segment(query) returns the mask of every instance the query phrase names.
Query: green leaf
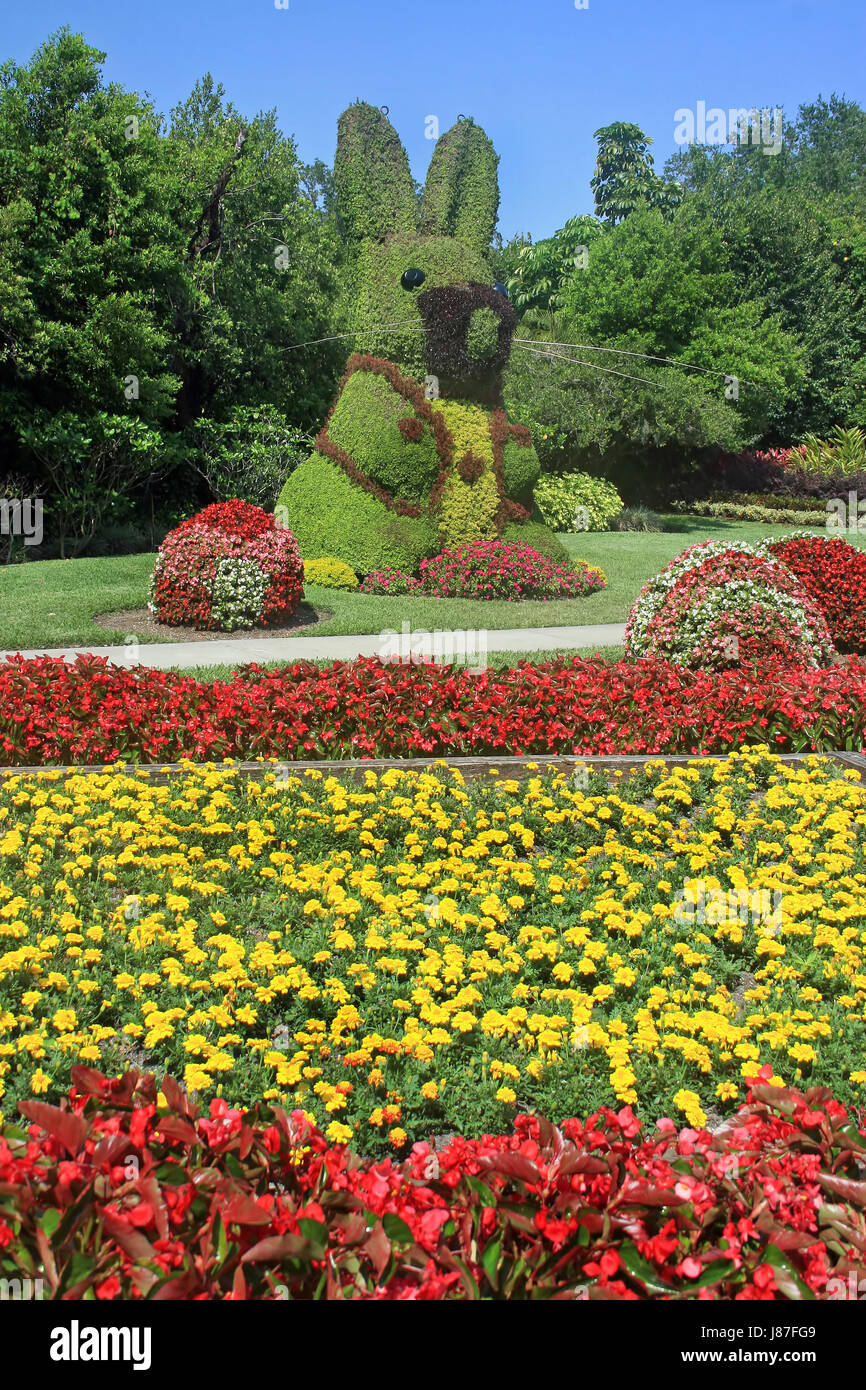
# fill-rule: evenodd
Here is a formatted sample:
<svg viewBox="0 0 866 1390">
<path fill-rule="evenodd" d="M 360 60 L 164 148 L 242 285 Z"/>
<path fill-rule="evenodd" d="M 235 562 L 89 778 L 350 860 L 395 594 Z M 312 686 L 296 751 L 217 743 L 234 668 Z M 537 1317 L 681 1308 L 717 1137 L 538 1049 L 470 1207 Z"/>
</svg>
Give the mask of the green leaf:
<svg viewBox="0 0 866 1390">
<path fill-rule="evenodd" d="M 663 1281 L 653 1266 L 649 1264 L 630 1241 L 624 1241 L 619 1248 L 618 1252 L 623 1263 L 630 1274 L 650 1293 L 670 1295 L 674 1291 L 671 1285 Z"/>
<path fill-rule="evenodd" d="M 50 1238 L 57 1229 L 62 1219 L 61 1212 L 55 1208 L 50 1208 L 42 1214 L 38 1222 L 40 1229 Z"/>
<path fill-rule="evenodd" d="M 490 1188 L 478 1178 L 474 1176 L 468 1175 L 465 1178 L 466 1185 L 474 1192 L 481 1197 L 486 1206 L 493 1207 L 497 1206 L 497 1198 Z"/>
<path fill-rule="evenodd" d="M 765 1262 L 773 1268 L 776 1283 L 780 1291 L 788 1298 L 795 1300 L 815 1301 L 815 1295 L 802 1280 L 789 1258 L 777 1245 L 769 1243 L 765 1252 Z"/>
<path fill-rule="evenodd" d="M 414 1243 L 413 1233 L 407 1223 L 395 1213 L 389 1211 L 383 1218 L 383 1226 L 386 1234 L 391 1241 Z"/>
<path fill-rule="evenodd" d="M 329 1238 L 329 1229 L 326 1223 L 320 1222 L 311 1218 L 299 1218 L 298 1225 L 301 1233 L 309 1240 L 318 1244 L 327 1249 Z"/>
<path fill-rule="evenodd" d="M 498 1267 L 502 1245 L 502 1235 L 488 1244 L 481 1255 L 481 1264 L 490 1283 L 494 1289 L 498 1289 Z"/>
</svg>

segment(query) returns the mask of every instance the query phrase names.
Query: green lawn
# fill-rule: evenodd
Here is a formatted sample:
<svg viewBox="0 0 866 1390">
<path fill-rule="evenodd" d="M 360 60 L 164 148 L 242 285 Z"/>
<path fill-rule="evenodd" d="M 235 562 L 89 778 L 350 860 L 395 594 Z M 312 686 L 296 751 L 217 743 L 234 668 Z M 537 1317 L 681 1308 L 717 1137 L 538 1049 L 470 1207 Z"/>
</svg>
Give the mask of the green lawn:
<svg viewBox="0 0 866 1390">
<path fill-rule="evenodd" d="M 608 588 L 585 599 L 517 603 L 368 596 L 308 585 L 305 598 L 325 618 L 318 626 L 300 631 L 298 635 L 368 634 L 400 629 L 404 621 L 414 630 L 472 630 L 624 622 L 636 595 L 647 580 L 686 547 L 706 538 L 756 540 L 768 534 L 781 534 L 793 528 L 671 515 L 664 520 L 672 529 L 662 533 L 595 533 L 562 537 L 571 553 L 603 568 L 608 578 Z M 143 607 L 146 602 L 148 580 L 155 556 L 146 554 L 136 556 L 31 562 L 0 568 L 0 650 L 121 643 L 123 639 L 92 623 L 93 614 Z M 845 537 L 864 546 L 866 534 Z"/>
<path fill-rule="evenodd" d="M 593 647 L 569 648 L 528 652 L 489 652 L 486 665 L 491 669 L 501 669 L 514 666 L 522 660 L 537 664 L 560 658 L 569 660 L 574 656 L 585 658 L 598 657 L 611 664 L 623 659 L 624 649 L 621 644 L 600 649 Z M 240 667 L 233 665 L 216 664 L 212 666 L 192 668 L 175 668 L 178 674 L 192 677 L 201 681 L 229 681 Z M 260 664 L 265 671 L 277 670 L 285 666 L 285 661 Z M 324 668 L 332 664 L 331 659 L 312 661 L 313 665 Z"/>
</svg>

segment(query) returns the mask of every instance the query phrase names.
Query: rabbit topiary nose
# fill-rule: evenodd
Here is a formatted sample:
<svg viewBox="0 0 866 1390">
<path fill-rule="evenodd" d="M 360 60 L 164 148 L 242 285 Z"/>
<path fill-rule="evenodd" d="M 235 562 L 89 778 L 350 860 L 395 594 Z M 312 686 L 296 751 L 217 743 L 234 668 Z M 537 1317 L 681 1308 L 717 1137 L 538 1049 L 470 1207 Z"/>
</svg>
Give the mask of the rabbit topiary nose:
<svg viewBox="0 0 866 1390">
<path fill-rule="evenodd" d="M 499 333 L 501 321 L 498 315 L 489 306 L 474 310 L 470 318 L 467 331 L 466 348 L 470 357 L 480 362 L 490 362 L 497 353 L 499 346 Z"/>
<path fill-rule="evenodd" d="M 501 374 L 507 361 L 516 320 L 513 308 L 503 296 L 488 285 L 470 282 L 464 284 L 448 285 L 421 292 L 416 301 L 425 333 L 426 370 L 439 378 L 443 394 L 501 403 Z"/>
</svg>

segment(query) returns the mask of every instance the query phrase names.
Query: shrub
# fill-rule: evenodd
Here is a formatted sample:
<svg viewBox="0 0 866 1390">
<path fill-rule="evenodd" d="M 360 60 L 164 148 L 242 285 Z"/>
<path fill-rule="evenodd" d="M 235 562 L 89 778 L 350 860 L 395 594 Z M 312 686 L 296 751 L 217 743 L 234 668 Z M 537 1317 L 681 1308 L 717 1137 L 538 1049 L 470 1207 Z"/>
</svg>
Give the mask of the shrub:
<svg viewBox="0 0 866 1390">
<path fill-rule="evenodd" d="M 313 558 L 328 554 L 340 559 L 359 575 L 381 568 L 395 567 L 410 572 L 416 571 L 422 558 L 437 550 L 437 530 L 434 522 L 425 515 L 415 517 L 399 514 L 389 508 L 377 497 L 354 484 L 336 463 L 317 452 L 292 473 L 281 495 L 276 509 L 297 538 L 302 556 Z"/>
<path fill-rule="evenodd" d="M 866 431 L 856 426 L 848 430 L 838 425 L 827 439 L 822 440 L 814 435 L 806 435 L 800 445 L 790 452 L 789 460 L 805 472 L 825 476 L 846 476 L 866 470 Z"/>
<path fill-rule="evenodd" d="M 743 664 L 760 665 L 777 662 L 793 666 L 825 666 L 833 659 L 833 647 L 826 621 L 800 580 L 785 565 L 766 554 L 762 547 L 709 541 L 689 548 L 644 586 L 631 611 L 626 628 L 626 653 L 630 658 L 648 657 L 690 666 L 720 667 Z"/>
<path fill-rule="evenodd" d="M 303 564 L 304 582 L 326 587 L 350 590 L 357 590 L 359 581 L 353 570 L 342 561 L 331 556 L 312 560 L 305 560 Z"/>
<path fill-rule="evenodd" d="M 644 1131 L 629 1106 L 553 1125 L 537 1115 L 517 1115 L 512 1132 L 474 1139 L 451 1135 L 441 1148 L 423 1141 L 403 1161 L 361 1159 L 312 1125 L 303 1113 L 260 1105 L 242 1111 L 214 1098 L 204 1114 L 173 1080 L 131 1071 L 115 1082 L 86 1067 L 76 1067 L 69 1100 L 60 1108 L 33 1101 L 21 1105 L 29 1132 L 7 1125 L 0 1132 L 0 1182 L 5 1186 L 3 1276 L 23 1279 L 44 1268 L 51 1298 L 113 1300 L 150 1298 L 405 1301 L 527 1300 L 540 1298 L 641 1299 L 771 1300 L 845 1298 L 861 1267 L 846 1248 L 864 1223 L 864 1127 L 824 1087 L 797 1091 L 768 1084 L 763 1071 L 751 1078 L 748 1099 L 717 1135 L 663 1119 Z"/>
<path fill-rule="evenodd" d="M 602 571 L 579 560 L 566 567 L 556 565 L 529 546 L 514 544 L 499 539 L 461 546 L 421 562 L 419 580 L 391 572 L 370 574 L 362 587 L 362 592 L 375 593 L 418 592 L 441 598 L 463 597 L 488 600 L 501 599 L 512 601 L 584 596 L 605 587 L 606 580 Z"/>
<path fill-rule="evenodd" d="M 497 515 L 500 503 L 495 477 L 491 469 L 472 484 L 464 482 L 459 475 L 451 478 L 443 490 L 439 520 L 439 534 L 441 545 L 451 548 L 466 543 L 493 539 L 497 534 Z"/>
<path fill-rule="evenodd" d="M 571 555 L 569 551 L 558 538 L 553 530 L 543 523 L 531 520 L 524 522 L 516 522 L 508 524 L 503 531 L 502 540 L 512 543 L 527 545 L 552 561 L 557 566 L 567 566 L 571 564 Z"/>
<path fill-rule="evenodd" d="M 367 575 L 360 586 L 360 593 L 393 596 L 399 596 L 422 591 L 423 587 L 420 579 L 404 573 L 397 569 L 388 568 L 374 571 Z"/>
<path fill-rule="evenodd" d="M 367 475 L 395 498 L 415 501 L 428 495 L 439 471 L 440 461 L 433 432 L 429 425 L 415 416 L 412 406 L 382 374 L 358 369 L 349 376 L 338 398 L 328 424 L 329 437 L 354 460 L 363 462 Z"/>
<path fill-rule="evenodd" d="M 531 441 L 522 443 L 510 437 L 504 445 L 502 468 L 503 484 L 508 496 L 531 505 L 533 488 L 539 477 L 540 467 L 537 453 Z"/>
<path fill-rule="evenodd" d="M 189 431 L 199 454 L 195 465 L 218 502 L 238 498 L 260 506 L 270 506 L 293 468 L 311 452 L 312 440 L 309 435 L 288 425 L 281 413 L 271 406 L 245 407 L 237 406 L 227 422 L 200 418 Z"/>
<path fill-rule="evenodd" d="M 800 533 L 766 542 L 770 553 L 796 575 L 825 618 L 833 641 L 839 651 L 858 653 L 866 652 L 866 555 L 861 549 L 840 538 Z"/>
<path fill-rule="evenodd" d="M 766 522 L 778 524 L 807 525 L 814 521 L 817 509 L 812 506 L 799 510 L 779 505 L 767 506 L 739 501 L 715 500 L 713 501 L 677 501 L 672 504 L 672 510 L 683 514 L 755 522 Z"/>
<path fill-rule="evenodd" d="M 535 503 L 545 522 L 556 531 L 569 533 L 608 530 L 624 505 L 613 484 L 585 473 L 574 473 L 559 477 L 543 476 L 534 488 Z"/>
<path fill-rule="evenodd" d="M 184 522 L 165 537 L 157 556 L 150 586 L 150 609 L 160 622 L 221 630 L 270 625 L 287 619 L 298 609 L 303 595 L 301 562 L 296 540 L 288 530 L 278 526 L 274 516 L 240 500 L 213 505 Z"/>
<path fill-rule="evenodd" d="M 625 507 L 615 519 L 614 530 L 626 532 L 662 532 L 664 528 L 661 518 L 658 514 L 648 508 L 637 506 L 639 507 Z"/>
</svg>

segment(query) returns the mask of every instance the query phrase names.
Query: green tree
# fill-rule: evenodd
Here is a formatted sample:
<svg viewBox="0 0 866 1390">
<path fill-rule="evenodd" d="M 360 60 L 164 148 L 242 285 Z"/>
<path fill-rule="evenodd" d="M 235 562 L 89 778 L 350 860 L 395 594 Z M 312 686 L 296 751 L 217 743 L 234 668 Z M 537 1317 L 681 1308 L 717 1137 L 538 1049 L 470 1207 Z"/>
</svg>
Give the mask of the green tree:
<svg viewBox="0 0 866 1390">
<path fill-rule="evenodd" d="M 562 307 L 564 285 L 575 269 L 584 270 L 588 264 L 590 246 L 603 234 L 604 226 L 594 216 L 573 217 L 551 237 L 535 243 L 525 242 L 517 248 L 507 285 L 511 299 L 518 313 L 532 316 L 549 315 Z"/>
<path fill-rule="evenodd" d="M 95 479 L 103 479 L 108 519 L 115 521 L 158 485 L 172 501 L 198 487 L 193 469 L 165 481 L 196 446 L 189 428 L 202 417 L 218 421 L 240 408 L 271 407 L 294 429 L 317 426 L 327 410 L 345 350 L 327 342 L 293 352 L 294 345 L 331 337 L 341 249 L 333 218 L 323 217 L 301 187 L 302 172 L 293 141 L 280 134 L 273 112 L 243 119 L 208 75 L 166 122 L 147 99 L 102 80 L 104 55 L 65 28 L 44 43 L 27 63 L 0 66 L 0 447 L 10 468 L 46 478 L 45 500 L 58 534 L 67 531 L 84 545 L 100 524 L 91 525 Z"/>
<path fill-rule="evenodd" d="M 642 204 L 670 215 L 680 201 L 680 190 L 676 184 L 666 182 L 655 174 L 653 157 L 648 150 L 653 141 L 636 124 L 617 122 L 596 131 L 594 135 L 598 142 L 598 152 L 595 172 L 591 180 L 597 216 L 612 226 L 626 218 Z"/>
<path fill-rule="evenodd" d="M 184 245 L 175 265 L 171 289 L 173 361 L 182 383 L 177 410 L 177 424 L 184 427 L 204 415 L 221 418 L 235 405 L 273 404 L 294 424 L 309 428 L 322 419 L 329 403 L 342 354 L 333 345 L 323 344 L 311 350 L 291 351 L 296 344 L 328 336 L 330 310 L 335 298 L 339 245 L 333 222 L 321 218 L 310 198 L 301 194 L 301 170 L 293 142 L 279 132 L 273 111 L 246 120 L 225 97 L 223 88 L 209 74 L 197 84 L 188 100 L 173 110 L 165 151 L 165 195 L 176 225 L 183 229 Z"/>
</svg>

